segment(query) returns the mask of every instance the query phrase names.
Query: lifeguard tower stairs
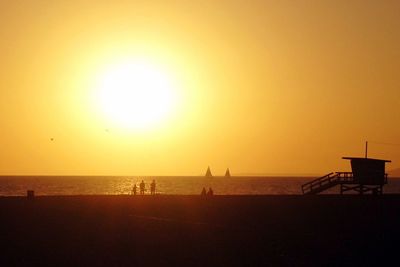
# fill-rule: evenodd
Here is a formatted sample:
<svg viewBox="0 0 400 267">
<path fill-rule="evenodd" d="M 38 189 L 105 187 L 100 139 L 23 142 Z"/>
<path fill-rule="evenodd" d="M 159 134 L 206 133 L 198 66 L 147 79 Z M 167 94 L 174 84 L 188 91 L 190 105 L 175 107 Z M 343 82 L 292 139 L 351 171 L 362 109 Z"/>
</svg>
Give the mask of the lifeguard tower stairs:
<svg viewBox="0 0 400 267">
<path fill-rule="evenodd" d="M 392 162 L 388 160 L 373 159 L 371 158 L 343 157 L 343 159 L 350 160 L 352 172 L 333 172 L 302 185 L 302 191 L 304 195 L 314 195 L 339 185 L 340 187 L 340 195 L 347 191 L 354 191 L 362 194 L 370 192 L 376 195 L 383 193 L 383 187 L 388 181 L 388 176 L 385 172 L 385 162 Z"/>
</svg>

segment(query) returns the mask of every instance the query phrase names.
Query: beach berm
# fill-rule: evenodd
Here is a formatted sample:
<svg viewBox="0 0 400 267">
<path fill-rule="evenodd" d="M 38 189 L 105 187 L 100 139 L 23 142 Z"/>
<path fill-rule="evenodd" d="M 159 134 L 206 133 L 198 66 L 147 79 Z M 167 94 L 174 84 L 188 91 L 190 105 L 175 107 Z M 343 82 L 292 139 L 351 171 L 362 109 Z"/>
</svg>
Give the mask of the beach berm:
<svg viewBox="0 0 400 267">
<path fill-rule="evenodd" d="M 0 197 L 0 208 L 1 266 L 279 266 L 352 265 L 357 266 L 378 265 L 396 260 L 396 250 L 400 236 L 400 195 L 367 196 L 349 195 L 331 195 L 309 196 L 292 195 L 270 196 L 215 196 L 211 197 L 166 195 L 146 196 L 35 196 L 32 200 L 25 197 Z"/>
</svg>

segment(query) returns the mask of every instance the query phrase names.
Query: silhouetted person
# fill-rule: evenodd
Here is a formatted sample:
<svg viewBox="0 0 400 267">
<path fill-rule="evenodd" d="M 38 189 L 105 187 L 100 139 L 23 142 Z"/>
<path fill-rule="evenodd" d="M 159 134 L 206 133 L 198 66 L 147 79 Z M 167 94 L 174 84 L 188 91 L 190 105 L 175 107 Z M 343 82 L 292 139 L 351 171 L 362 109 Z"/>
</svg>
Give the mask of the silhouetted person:
<svg viewBox="0 0 400 267">
<path fill-rule="evenodd" d="M 213 196 L 214 193 L 213 192 L 212 188 L 210 187 L 207 193 L 207 196 Z"/>
<path fill-rule="evenodd" d="M 132 193 L 133 195 L 137 195 L 137 187 L 136 183 L 135 183 L 132 189 Z"/>
<path fill-rule="evenodd" d="M 150 187 L 152 188 L 150 188 L 151 190 L 151 194 L 154 195 L 155 195 L 156 191 L 156 184 L 155 180 L 153 180 Z"/>
<path fill-rule="evenodd" d="M 140 194 L 143 195 L 144 195 L 145 191 L 145 184 L 143 180 L 142 181 L 140 184 Z"/>
<path fill-rule="evenodd" d="M 201 196 L 206 196 L 207 194 L 205 187 L 204 186 L 201 192 Z"/>
</svg>

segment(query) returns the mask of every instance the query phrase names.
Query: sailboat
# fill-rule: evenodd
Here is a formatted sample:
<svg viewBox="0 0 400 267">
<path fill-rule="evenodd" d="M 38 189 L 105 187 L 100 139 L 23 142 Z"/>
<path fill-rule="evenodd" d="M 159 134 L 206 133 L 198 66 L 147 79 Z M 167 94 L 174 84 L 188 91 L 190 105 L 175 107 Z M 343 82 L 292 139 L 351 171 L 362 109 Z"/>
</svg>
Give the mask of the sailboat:
<svg viewBox="0 0 400 267">
<path fill-rule="evenodd" d="M 208 166 L 205 176 L 208 177 L 212 177 L 213 176 L 211 172 L 210 167 Z"/>
</svg>

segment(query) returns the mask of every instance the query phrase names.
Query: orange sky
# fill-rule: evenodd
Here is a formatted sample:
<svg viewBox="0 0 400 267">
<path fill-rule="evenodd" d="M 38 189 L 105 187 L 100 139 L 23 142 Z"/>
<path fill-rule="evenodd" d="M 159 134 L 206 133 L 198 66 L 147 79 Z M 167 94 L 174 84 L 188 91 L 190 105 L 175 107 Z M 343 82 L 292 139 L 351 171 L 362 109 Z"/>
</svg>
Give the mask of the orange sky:
<svg viewBox="0 0 400 267">
<path fill-rule="evenodd" d="M 215 1 L 150 1 L 26 0 L 22 1 L 0 1 L 0 95 L 1 147 L 0 174 L 45 174 L 142 175 L 203 174 L 209 164 L 215 174 L 222 175 L 229 166 L 233 175 L 246 173 L 286 174 L 322 173 L 349 169 L 342 156 L 363 156 L 365 140 L 393 143 L 400 143 L 400 1 L 241 1 L 237 0 Z M 143 132 L 126 131 L 109 125 L 90 107 L 93 78 L 111 62 L 132 57 L 146 58 L 162 66 L 176 82 L 181 98 L 180 110 L 157 128 Z M 393 160 L 389 168 L 400 167 L 400 147 L 370 143 L 369 156 Z"/>
</svg>

